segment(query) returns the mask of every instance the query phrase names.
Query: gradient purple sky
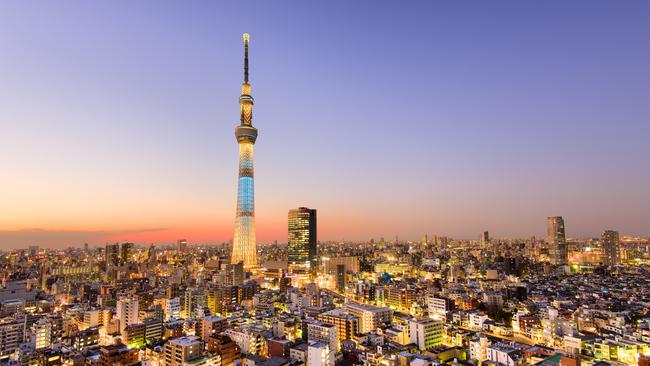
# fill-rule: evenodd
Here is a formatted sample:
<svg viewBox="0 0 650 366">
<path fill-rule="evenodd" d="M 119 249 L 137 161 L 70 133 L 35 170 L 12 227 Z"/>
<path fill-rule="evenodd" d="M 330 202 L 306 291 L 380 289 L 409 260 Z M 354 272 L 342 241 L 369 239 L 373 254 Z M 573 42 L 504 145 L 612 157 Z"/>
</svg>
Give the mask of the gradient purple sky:
<svg viewBox="0 0 650 366">
<path fill-rule="evenodd" d="M 241 32 L 251 32 L 251 79 L 256 100 L 254 122 L 260 133 L 256 149 L 256 198 L 259 241 L 286 240 L 286 213 L 291 207 L 306 206 L 319 209 L 319 239 L 419 238 L 424 232 L 473 239 L 484 229 L 496 237 L 543 236 L 547 215 L 564 215 L 569 236 L 598 236 L 605 229 L 619 229 L 623 234 L 650 235 L 650 1 L 498 1 L 490 2 L 448 1 L 257 1 L 235 2 L 197 1 L 45 1 L 37 3 L 11 0 L 0 2 L 0 167 L 0 248 L 30 245 L 73 245 L 118 240 L 170 242 L 184 236 L 193 242 L 226 241 L 233 235 L 238 148 L 232 131 L 238 122 L 238 97 L 242 74 Z"/>
</svg>

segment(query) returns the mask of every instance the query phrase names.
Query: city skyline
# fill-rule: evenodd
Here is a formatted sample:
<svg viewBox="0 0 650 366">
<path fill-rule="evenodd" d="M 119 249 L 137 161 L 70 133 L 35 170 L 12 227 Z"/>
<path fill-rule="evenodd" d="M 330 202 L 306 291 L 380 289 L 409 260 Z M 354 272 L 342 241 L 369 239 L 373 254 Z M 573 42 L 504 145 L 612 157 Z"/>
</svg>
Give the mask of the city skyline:
<svg viewBox="0 0 650 366">
<path fill-rule="evenodd" d="M 42 27 L 26 29 L 20 21 L 29 15 L 18 3 L 3 3 L 0 18 L 0 78 L 5 86 L 0 91 L 1 144 L 8 150 L 0 159 L 7 176 L 0 194 L 5 210 L 0 210 L 0 250 L 33 244 L 65 246 L 121 241 L 174 243 L 181 237 L 192 243 L 223 242 L 233 239 L 232 216 L 236 151 L 232 145 L 234 85 L 241 76 L 239 35 L 248 30 L 260 41 L 253 52 L 261 128 L 265 133 L 258 147 L 264 157 L 258 171 L 258 242 L 286 241 L 286 210 L 303 205 L 319 210 L 319 236 L 322 240 L 417 239 L 426 233 L 474 240 L 485 229 L 494 237 L 544 237 L 546 216 L 560 215 L 566 219 L 566 237 L 599 237 L 604 230 L 616 230 L 622 235 L 649 235 L 650 199 L 648 156 L 644 146 L 650 112 L 644 102 L 650 97 L 649 50 L 640 43 L 648 32 L 639 13 L 649 5 L 635 2 L 615 7 L 594 3 L 561 7 L 567 14 L 557 14 L 558 2 L 549 7 L 509 5 L 508 22 L 500 24 L 498 10 L 435 4 L 398 7 L 415 20 L 442 14 L 436 26 L 390 18 L 394 6 L 379 4 L 372 17 L 357 24 L 354 17 L 343 16 L 334 41 L 326 22 L 335 18 L 342 3 L 328 5 L 317 5 L 323 18 L 307 28 L 303 15 L 314 9 L 303 5 L 288 10 L 298 23 L 275 28 L 271 20 L 279 10 L 260 2 L 251 27 L 235 27 L 242 17 L 234 6 L 197 3 L 192 7 L 161 6 L 156 17 L 146 19 L 147 7 L 124 3 L 96 6 L 64 5 L 30 15 L 41 20 Z M 215 25 L 202 13 L 217 12 L 225 24 Z M 513 10 L 531 22 L 526 26 L 512 19 Z M 451 13 L 459 24 L 442 19 Z M 138 27 L 145 19 L 152 31 Z M 119 17 L 129 7 L 130 17 Z"/>
<path fill-rule="evenodd" d="M 189 1 L 32 2 L 0 1 L 0 147 L 0 286 L 0 366 L 650 366 L 650 165 L 647 143 L 650 130 L 650 3 L 605 0 L 464 2 L 363 0 L 214 2 L 206 0 Z"/>
</svg>

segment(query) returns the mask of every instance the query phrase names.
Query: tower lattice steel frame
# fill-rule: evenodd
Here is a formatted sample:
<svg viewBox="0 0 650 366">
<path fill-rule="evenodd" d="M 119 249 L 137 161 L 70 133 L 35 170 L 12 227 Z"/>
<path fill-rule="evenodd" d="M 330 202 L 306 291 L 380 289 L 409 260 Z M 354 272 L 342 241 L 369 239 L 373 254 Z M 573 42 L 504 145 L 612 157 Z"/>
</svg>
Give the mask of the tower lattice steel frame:
<svg viewBox="0 0 650 366">
<path fill-rule="evenodd" d="M 244 81 L 242 85 L 242 93 L 239 99 L 240 107 L 240 125 L 235 128 L 235 134 L 239 147 L 239 173 L 236 218 L 231 263 L 236 264 L 243 261 L 245 269 L 257 266 L 257 251 L 255 231 L 254 186 L 254 160 L 253 156 L 254 146 L 258 133 L 256 128 L 252 126 L 252 113 L 254 100 L 251 94 L 251 88 L 248 75 L 248 50 L 250 37 L 246 32 L 243 36 L 244 42 Z"/>
</svg>

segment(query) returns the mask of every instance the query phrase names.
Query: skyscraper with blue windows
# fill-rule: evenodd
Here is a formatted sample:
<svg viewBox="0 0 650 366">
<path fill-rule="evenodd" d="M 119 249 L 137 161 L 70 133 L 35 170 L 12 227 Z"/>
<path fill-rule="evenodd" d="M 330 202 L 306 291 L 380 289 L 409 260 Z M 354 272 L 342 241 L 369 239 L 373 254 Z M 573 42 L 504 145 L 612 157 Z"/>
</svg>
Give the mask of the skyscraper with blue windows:
<svg viewBox="0 0 650 366">
<path fill-rule="evenodd" d="M 256 128 L 252 126 L 252 113 L 254 100 L 251 94 L 251 86 L 249 82 L 248 63 L 248 50 L 250 37 L 246 32 L 243 36 L 244 42 L 244 81 L 242 85 L 242 92 L 239 99 L 240 107 L 240 125 L 236 127 L 235 133 L 239 147 L 239 170 L 237 203 L 235 228 L 231 260 L 232 265 L 243 262 L 245 268 L 257 267 L 257 252 L 255 230 L 254 185 L 254 166 L 253 149 L 258 133 Z"/>
</svg>

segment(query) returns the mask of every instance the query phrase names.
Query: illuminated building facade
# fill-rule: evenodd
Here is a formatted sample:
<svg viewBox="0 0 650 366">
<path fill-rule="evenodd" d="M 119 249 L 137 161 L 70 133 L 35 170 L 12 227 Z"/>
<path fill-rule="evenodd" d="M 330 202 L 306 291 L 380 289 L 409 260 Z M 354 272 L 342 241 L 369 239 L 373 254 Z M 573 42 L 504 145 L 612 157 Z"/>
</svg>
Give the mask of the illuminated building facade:
<svg viewBox="0 0 650 366">
<path fill-rule="evenodd" d="M 337 264 L 336 279 L 336 287 L 339 292 L 344 293 L 345 293 L 346 276 L 345 265 L 341 264 L 339 264 L 338 266 Z"/>
<path fill-rule="evenodd" d="M 392 318 L 392 310 L 388 308 L 377 307 L 364 304 L 352 303 L 345 304 L 345 310 L 359 319 L 359 333 L 368 333 L 387 323 L 390 323 Z"/>
<path fill-rule="evenodd" d="M 226 270 L 225 268 L 226 276 L 226 284 L 235 286 L 242 285 L 244 281 L 244 269 L 243 262 L 240 262 L 236 264 L 230 264 L 226 265 Z"/>
<path fill-rule="evenodd" d="M 120 257 L 120 249 L 119 244 L 115 243 L 116 244 L 106 244 L 105 249 L 105 254 L 106 270 L 108 271 L 110 267 L 115 267 L 119 265 Z"/>
<path fill-rule="evenodd" d="M 179 239 L 177 243 L 178 251 L 181 253 L 186 253 L 188 250 L 188 243 L 186 239 Z"/>
<path fill-rule="evenodd" d="M 193 361 L 200 357 L 203 349 L 203 344 L 199 337 L 193 336 L 189 336 L 185 337 L 182 337 L 170 340 L 164 346 L 164 366 L 183 366 L 191 363 L 186 361 Z"/>
<path fill-rule="evenodd" d="M 50 347 L 51 343 L 51 339 L 52 327 L 51 323 L 46 318 L 42 318 L 36 322 L 32 325 L 32 329 L 35 345 L 35 349 L 41 349 L 45 348 Z"/>
<path fill-rule="evenodd" d="M 549 255 L 551 263 L 555 265 L 568 265 L 568 249 L 565 232 L 565 224 L 563 219 L 560 215 L 554 217 L 548 217 L 547 222 L 547 242 L 549 246 Z"/>
<path fill-rule="evenodd" d="M 411 319 L 409 322 L 411 342 L 417 346 L 421 350 L 427 350 L 442 345 L 444 336 L 444 322 L 431 319 Z"/>
<path fill-rule="evenodd" d="M 245 268 L 255 267 L 257 263 L 257 251 L 255 231 L 254 189 L 253 150 L 258 133 L 256 128 L 252 126 L 252 113 L 254 100 L 251 94 L 251 87 L 248 76 L 248 54 L 249 36 L 246 32 L 244 36 L 244 81 L 242 85 L 242 93 L 239 99 L 240 103 L 240 125 L 236 127 L 235 133 L 239 147 L 239 172 L 236 217 L 231 263 L 236 264 L 243 260 Z"/>
<path fill-rule="evenodd" d="M 208 316 L 203 318 L 197 323 L 197 327 L 196 334 L 201 337 L 202 341 L 208 341 L 208 338 L 218 335 L 226 329 L 228 325 L 226 318 L 215 316 Z"/>
<path fill-rule="evenodd" d="M 120 255 L 119 259 L 120 265 L 124 265 L 129 263 L 131 256 L 133 253 L 134 248 L 134 244 L 129 242 L 126 242 L 121 244 L 120 251 Z"/>
<path fill-rule="evenodd" d="M 413 303 L 420 297 L 418 292 L 415 288 L 407 287 L 403 288 L 391 287 L 386 288 L 386 305 L 393 308 L 405 311 L 408 311 Z"/>
<path fill-rule="evenodd" d="M 602 260 L 603 264 L 608 265 L 615 265 L 620 263 L 620 240 L 618 231 L 607 230 L 603 232 L 601 239 L 602 245 L 602 253 L 603 255 Z"/>
<path fill-rule="evenodd" d="M 309 342 L 318 342 L 326 344 L 330 347 L 330 349 L 338 351 L 339 347 L 339 343 L 337 326 L 333 324 L 322 322 L 317 322 L 316 321 L 307 323 L 307 338 Z"/>
<path fill-rule="evenodd" d="M 225 335 L 217 334 L 208 338 L 207 347 L 207 351 L 215 351 L 221 355 L 221 366 L 233 366 L 237 360 L 241 360 L 241 349 L 230 337 Z"/>
<path fill-rule="evenodd" d="M 138 323 L 138 300 L 131 298 L 122 298 L 116 301 L 116 311 L 115 318 L 119 320 L 120 331 L 123 331 L 126 326 L 134 323 Z"/>
<path fill-rule="evenodd" d="M 308 345 L 307 366 L 335 366 L 335 351 L 330 349 L 330 348 L 327 344 L 318 342 L 313 342 Z"/>
<path fill-rule="evenodd" d="M 288 264 L 290 272 L 307 272 L 316 268 L 317 260 L 317 231 L 316 210 L 303 207 L 289 211 L 288 216 Z"/>
<path fill-rule="evenodd" d="M 356 273 L 360 273 L 360 262 L 358 256 L 339 256 L 335 257 L 327 257 L 321 258 L 325 269 L 325 273 L 332 274 L 336 274 L 338 265 L 343 265 L 346 272 Z"/>
<path fill-rule="evenodd" d="M 12 321 L 14 322 L 0 323 L 0 360 L 8 358 L 14 354 L 14 351 L 18 349 L 19 344 L 23 342 L 25 334 L 25 325 L 24 321 Z"/>
<path fill-rule="evenodd" d="M 99 356 L 97 364 L 99 366 L 111 366 L 117 364 L 126 365 L 130 365 L 138 362 L 138 349 L 134 348 L 130 348 L 126 345 L 122 344 L 115 344 L 111 345 L 103 346 L 99 349 Z"/>
<path fill-rule="evenodd" d="M 339 341 L 353 339 L 353 336 L 358 333 L 359 325 L 359 318 L 348 313 L 343 308 L 337 308 L 321 314 L 317 315 L 317 319 L 323 322 L 330 324 L 335 325 L 337 329 Z"/>
</svg>

